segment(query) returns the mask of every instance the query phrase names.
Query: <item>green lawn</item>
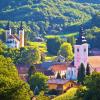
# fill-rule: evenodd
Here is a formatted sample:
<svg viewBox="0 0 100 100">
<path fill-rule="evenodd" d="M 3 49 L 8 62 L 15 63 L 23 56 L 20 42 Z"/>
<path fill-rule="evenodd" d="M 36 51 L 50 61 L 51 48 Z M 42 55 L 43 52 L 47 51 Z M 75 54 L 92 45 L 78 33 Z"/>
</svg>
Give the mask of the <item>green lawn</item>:
<svg viewBox="0 0 100 100">
<path fill-rule="evenodd" d="M 75 36 L 79 33 L 71 33 L 69 34 L 57 35 L 47 35 L 44 37 L 49 38 L 62 37 L 62 36 L 67 37 Z"/>
</svg>

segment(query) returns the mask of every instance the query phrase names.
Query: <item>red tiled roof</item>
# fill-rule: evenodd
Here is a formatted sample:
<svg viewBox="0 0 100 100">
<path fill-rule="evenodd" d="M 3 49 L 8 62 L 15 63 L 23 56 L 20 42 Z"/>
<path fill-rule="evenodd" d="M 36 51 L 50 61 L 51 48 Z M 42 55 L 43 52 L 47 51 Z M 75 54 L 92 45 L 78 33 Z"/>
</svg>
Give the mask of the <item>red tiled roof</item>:
<svg viewBox="0 0 100 100">
<path fill-rule="evenodd" d="M 51 70 L 56 71 L 65 71 L 67 69 L 67 65 L 65 64 L 56 64 L 52 66 L 51 69 Z"/>
<path fill-rule="evenodd" d="M 12 34 L 14 35 L 11 35 L 7 38 L 13 39 L 17 39 L 15 40 L 19 41 L 19 39 L 16 35 Z"/>
<path fill-rule="evenodd" d="M 92 56 L 88 57 L 88 62 L 94 67 L 100 67 L 100 56 Z"/>
<path fill-rule="evenodd" d="M 13 37 L 18 41 L 20 41 L 18 37 L 14 34 Z"/>
<path fill-rule="evenodd" d="M 89 56 L 88 59 L 89 64 L 95 69 L 96 69 L 97 72 L 100 72 L 100 56 Z"/>
</svg>

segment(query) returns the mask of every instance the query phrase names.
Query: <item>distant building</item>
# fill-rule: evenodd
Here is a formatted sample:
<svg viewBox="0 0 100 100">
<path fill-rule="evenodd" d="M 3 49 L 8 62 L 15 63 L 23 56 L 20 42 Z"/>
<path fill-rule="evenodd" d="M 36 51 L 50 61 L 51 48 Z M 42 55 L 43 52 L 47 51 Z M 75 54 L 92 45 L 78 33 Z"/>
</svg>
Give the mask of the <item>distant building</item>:
<svg viewBox="0 0 100 100">
<path fill-rule="evenodd" d="M 56 57 L 55 60 L 57 62 L 65 62 L 65 57 L 64 57 L 61 55 L 60 55 Z"/>
<path fill-rule="evenodd" d="M 8 23 L 5 30 L 6 31 L 5 35 L 6 33 L 6 43 L 9 48 L 19 48 L 24 47 L 24 31 L 22 23 L 22 21 L 19 29 L 19 31 L 18 35 L 12 34 L 12 32 L 9 22 Z"/>
</svg>

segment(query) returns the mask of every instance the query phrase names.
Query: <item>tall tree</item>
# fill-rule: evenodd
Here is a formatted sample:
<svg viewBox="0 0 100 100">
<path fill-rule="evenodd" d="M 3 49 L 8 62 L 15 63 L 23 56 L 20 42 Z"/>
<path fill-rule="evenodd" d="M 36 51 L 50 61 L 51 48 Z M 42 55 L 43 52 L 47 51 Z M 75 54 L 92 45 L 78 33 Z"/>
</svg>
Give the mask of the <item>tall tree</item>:
<svg viewBox="0 0 100 100">
<path fill-rule="evenodd" d="M 47 41 L 47 49 L 50 54 L 57 55 L 58 52 L 62 43 L 62 40 L 60 38 L 56 37 L 57 38 L 48 38 Z"/>
<path fill-rule="evenodd" d="M 59 72 L 57 73 L 57 77 L 55 78 L 60 79 L 61 79 L 61 76 Z"/>
<path fill-rule="evenodd" d="M 83 63 L 82 62 L 78 70 L 78 74 L 77 77 L 78 83 L 83 84 L 83 83 L 85 76 L 85 68 Z"/>
<path fill-rule="evenodd" d="M 86 71 L 86 75 L 90 75 L 90 68 L 89 64 L 87 64 Z"/>
</svg>

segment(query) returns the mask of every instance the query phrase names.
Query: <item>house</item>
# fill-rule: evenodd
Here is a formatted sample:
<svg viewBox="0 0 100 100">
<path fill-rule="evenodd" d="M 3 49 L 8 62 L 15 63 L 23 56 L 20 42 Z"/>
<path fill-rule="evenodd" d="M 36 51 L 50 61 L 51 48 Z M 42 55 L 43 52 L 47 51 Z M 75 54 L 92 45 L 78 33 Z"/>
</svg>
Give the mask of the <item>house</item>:
<svg viewBox="0 0 100 100">
<path fill-rule="evenodd" d="M 65 62 L 65 57 L 64 57 L 61 55 L 60 55 L 56 57 L 55 60 L 57 62 Z"/>
<path fill-rule="evenodd" d="M 76 82 L 64 79 L 49 79 L 51 80 L 47 80 L 49 81 L 47 82 L 49 90 L 56 90 L 64 92 L 69 89 L 73 87 L 77 86 Z"/>
<path fill-rule="evenodd" d="M 24 31 L 23 26 L 21 21 L 21 24 L 19 30 L 18 36 L 17 34 L 12 34 L 12 32 L 9 22 L 8 23 L 5 29 L 6 33 L 5 32 L 6 36 L 6 43 L 9 49 L 10 48 L 17 48 L 24 47 Z"/>
<path fill-rule="evenodd" d="M 65 63 L 61 63 L 63 64 L 55 64 L 49 68 L 49 69 L 53 71 L 55 75 L 55 79 L 56 78 L 58 73 L 60 73 L 61 77 L 62 77 L 66 74 L 67 68 L 67 64 Z"/>
</svg>

